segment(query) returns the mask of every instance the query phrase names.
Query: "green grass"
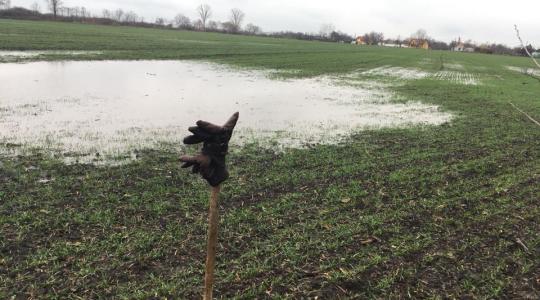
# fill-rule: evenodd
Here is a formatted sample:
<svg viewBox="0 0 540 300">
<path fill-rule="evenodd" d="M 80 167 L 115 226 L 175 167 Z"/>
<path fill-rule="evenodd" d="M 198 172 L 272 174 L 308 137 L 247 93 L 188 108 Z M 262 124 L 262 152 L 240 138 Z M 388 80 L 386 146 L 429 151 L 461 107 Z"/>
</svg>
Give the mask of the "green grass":
<svg viewBox="0 0 540 300">
<path fill-rule="evenodd" d="M 288 76 L 313 76 L 387 65 L 419 68 L 432 71 L 441 69 L 440 61 L 461 63 L 467 71 L 477 73 L 484 84 L 472 87 L 432 80 L 407 81 L 394 89 L 402 98 L 436 104 L 458 116 L 451 124 L 435 127 L 420 127 L 360 132 L 340 145 L 316 147 L 277 154 L 249 145 L 230 154 L 231 177 L 223 188 L 215 295 L 224 298 L 295 298 L 319 296 L 323 298 L 540 298 L 540 128 L 507 104 L 512 102 L 540 120 L 540 80 L 504 69 L 508 66 L 533 66 L 528 60 L 521 58 L 403 49 L 393 49 L 177 31 L 43 22 L 0 21 L 0 49 L 68 49 L 105 51 L 103 56 L 82 59 L 204 59 L 245 67 L 299 71 Z M 197 298 L 200 293 L 204 260 L 208 191 L 203 182 L 179 168 L 178 154 L 156 149 L 145 151 L 138 161 L 122 166 L 66 165 L 44 154 L 2 158 L 0 169 L 0 298 L 185 298 Z M 61 59 L 66 57 L 55 56 L 38 59 Z M 516 241 L 526 244 L 528 252 Z"/>
</svg>

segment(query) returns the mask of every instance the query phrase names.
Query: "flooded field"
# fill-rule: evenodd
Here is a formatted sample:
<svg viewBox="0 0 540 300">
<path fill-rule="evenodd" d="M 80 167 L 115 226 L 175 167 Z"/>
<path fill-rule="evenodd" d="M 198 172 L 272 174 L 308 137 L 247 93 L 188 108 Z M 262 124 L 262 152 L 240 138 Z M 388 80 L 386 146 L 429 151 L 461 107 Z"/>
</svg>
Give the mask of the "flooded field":
<svg viewBox="0 0 540 300">
<path fill-rule="evenodd" d="M 8 63 L 0 65 L 0 139 L 2 152 L 15 152 L 32 148 L 46 149 L 68 161 L 97 161 L 112 157 L 132 158 L 139 149 L 163 146 L 180 147 L 182 138 L 187 134 L 187 128 L 199 119 L 222 123 L 232 112 L 239 111 L 241 116 L 234 142 L 238 144 L 255 143 L 275 148 L 303 146 L 314 143 L 335 143 L 356 130 L 424 124 L 436 125 L 449 121 L 452 115 L 438 111 L 438 107 L 415 102 L 393 103 L 393 93 L 383 85 L 370 83 L 347 85 L 337 79 L 326 77 L 308 79 L 282 80 L 268 79 L 269 72 L 236 70 L 211 63 L 168 61 L 102 61 L 98 62 L 37 62 L 22 64 Z"/>
</svg>

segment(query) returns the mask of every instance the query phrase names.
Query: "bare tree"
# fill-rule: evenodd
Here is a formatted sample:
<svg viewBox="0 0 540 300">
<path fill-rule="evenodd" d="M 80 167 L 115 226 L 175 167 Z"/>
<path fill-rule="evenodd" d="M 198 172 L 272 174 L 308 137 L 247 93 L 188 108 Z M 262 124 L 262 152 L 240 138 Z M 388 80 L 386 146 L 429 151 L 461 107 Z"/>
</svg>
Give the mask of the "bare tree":
<svg viewBox="0 0 540 300">
<path fill-rule="evenodd" d="M 366 34 L 362 37 L 363 41 L 369 45 L 378 45 L 384 42 L 384 35 L 383 33 L 373 32 L 375 31 Z"/>
<path fill-rule="evenodd" d="M 102 12 L 102 17 L 106 19 L 112 19 L 112 12 L 107 9 L 104 9 Z"/>
<path fill-rule="evenodd" d="M 324 38 L 329 38 L 332 33 L 333 32 L 335 31 L 335 27 L 334 25 L 330 23 L 325 23 L 327 24 L 322 24 L 319 31 L 319 35 Z"/>
<path fill-rule="evenodd" d="M 195 21 L 194 20 L 193 25 L 194 29 L 199 30 L 203 30 L 203 25 L 201 20 L 199 19 Z"/>
<path fill-rule="evenodd" d="M 50 11 L 53 13 L 54 17 L 55 19 L 63 6 L 63 0 L 46 0 L 46 2 Z"/>
<path fill-rule="evenodd" d="M 160 17 L 158 17 L 157 19 L 156 17 L 155 24 L 159 26 L 163 26 L 165 25 L 165 21 L 164 18 Z"/>
<path fill-rule="evenodd" d="M 123 20 L 124 15 L 124 11 L 123 10 L 119 8 L 120 9 L 115 10 L 113 14 L 113 16 L 114 20 L 118 22 L 122 22 L 124 19 Z"/>
<path fill-rule="evenodd" d="M 416 32 L 411 35 L 411 38 L 416 39 L 421 41 L 425 41 L 429 39 L 429 37 L 426 30 L 422 29 L 418 29 Z"/>
<path fill-rule="evenodd" d="M 250 23 L 246 25 L 245 29 L 249 34 L 253 34 L 255 35 L 261 33 L 262 31 L 260 27 L 255 25 L 251 23 Z"/>
<path fill-rule="evenodd" d="M 139 19 L 139 17 L 135 12 L 131 11 L 128 12 L 124 14 L 123 20 L 124 22 L 134 24 L 132 23 L 137 23 Z"/>
<path fill-rule="evenodd" d="M 41 9 L 40 5 L 36 2 L 34 2 L 30 7 L 31 10 L 36 14 L 38 14 L 39 13 Z"/>
<path fill-rule="evenodd" d="M 532 60 L 538 68 L 540 68 L 540 64 L 535 58 L 526 46 L 521 37 L 520 32 L 517 25 L 514 25 L 517 37 L 520 42 L 521 46 L 525 51 L 526 53 Z"/>
<path fill-rule="evenodd" d="M 90 18 L 91 16 L 91 15 L 90 11 L 83 6 L 84 7 L 81 7 L 80 11 L 82 19 L 83 18 Z"/>
<path fill-rule="evenodd" d="M 182 14 L 178 14 L 174 19 L 174 25 L 178 28 L 187 28 L 191 27 L 191 23 L 190 19 L 186 16 Z"/>
<path fill-rule="evenodd" d="M 74 7 L 70 8 L 69 12 L 69 16 L 71 17 L 75 17 L 76 18 L 80 17 L 81 13 L 80 12 L 80 8 L 78 7 Z"/>
<path fill-rule="evenodd" d="M 229 33 L 233 33 L 237 30 L 235 26 L 232 22 L 228 21 L 221 23 L 221 25 L 223 30 L 224 30 Z"/>
<path fill-rule="evenodd" d="M 203 31 L 206 30 L 206 23 L 211 16 L 212 16 L 212 11 L 210 6 L 206 4 L 202 4 L 197 7 L 197 12 L 200 18 L 201 23 L 202 25 L 202 29 Z"/>
<path fill-rule="evenodd" d="M 11 6 L 11 0 L 0 0 L 0 9 L 9 9 Z"/>
<path fill-rule="evenodd" d="M 215 21 L 209 21 L 207 26 L 207 30 L 208 29 L 212 31 L 215 31 L 219 29 L 220 23 L 219 23 Z"/>
<path fill-rule="evenodd" d="M 398 35 L 397 39 L 395 40 L 397 41 L 395 41 L 399 48 L 400 47 L 401 49 L 403 41 L 402 40 L 400 35 Z"/>
<path fill-rule="evenodd" d="M 236 8 L 235 8 L 231 10 L 231 14 L 229 20 L 232 25 L 232 28 L 233 32 L 237 32 L 241 30 L 241 25 L 245 16 L 245 15 L 240 9 Z"/>
</svg>

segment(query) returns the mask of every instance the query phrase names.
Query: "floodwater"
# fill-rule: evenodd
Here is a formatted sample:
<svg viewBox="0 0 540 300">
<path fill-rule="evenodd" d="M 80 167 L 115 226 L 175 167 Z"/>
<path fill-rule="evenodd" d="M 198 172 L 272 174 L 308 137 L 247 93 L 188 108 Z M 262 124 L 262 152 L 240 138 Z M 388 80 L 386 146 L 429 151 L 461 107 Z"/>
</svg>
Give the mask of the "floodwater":
<svg viewBox="0 0 540 300">
<path fill-rule="evenodd" d="M 528 75 L 539 76 L 540 76 L 540 70 L 533 68 L 525 67 L 507 66 L 506 68 L 509 70 L 517 72 Z"/>
<path fill-rule="evenodd" d="M 362 75 L 372 75 L 389 77 L 393 77 L 406 80 L 419 79 L 423 79 L 429 76 L 430 73 L 417 69 L 411 68 L 407 68 L 387 66 L 384 66 L 372 69 L 363 72 Z"/>
<path fill-rule="evenodd" d="M 407 68 L 387 66 L 380 67 L 361 72 L 360 75 L 369 76 L 378 76 L 392 78 L 402 80 L 412 80 L 427 79 L 425 78 L 436 80 L 447 81 L 455 84 L 468 85 L 479 85 L 480 81 L 477 75 L 469 73 L 457 71 L 448 71 L 428 72 L 413 68 Z M 445 64 L 444 67 L 451 69 L 465 69 L 461 64 Z"/>
<path fill-rule="evenodd" d="M 41 57 L 53 56 L 58 55 L 74 57 L 85 55 L 98 56 L 104 53 L 101 51 L 84 51 L 62 50 L 35 50 L 31 51 L 0 51 L 0 62 L 15 62 L 22 59 L 35 59 Z"/>
<path fill-rule="evenodd" d="M 11 145 L 16 147 L 0 147 L 5 153 L 9 149 L 41 148 L 52 152 L 68 161 L 91 161 L 108 157 L 130 157 L 137 150 L 168 145 L 179 148 L 189 126 L 199 119 L 222 123 L 235 111 L 240 111 L 240 119 L 232 143 L 239 145 L 253 142 L 274 148 L 299 147 L 314 143 L 335 143 L 357 130 L 422 124 L 437 125 L 451 120 L 450 114 L 439 111 L 438 107 L 415 102 L 392 103 L 393 94 L 383 86 L 366 82 L 353 86 L 344 84 L 336 78 L 323 77 L 309 79 L 279 80 L 269 79 L 269 72 L 237 70 L 211 63 L 175 61 L 84 61 L 80 62 L 37 62 L 21 64 L 10 63 L 0 64 L 0 143 Z"/>
</svg>

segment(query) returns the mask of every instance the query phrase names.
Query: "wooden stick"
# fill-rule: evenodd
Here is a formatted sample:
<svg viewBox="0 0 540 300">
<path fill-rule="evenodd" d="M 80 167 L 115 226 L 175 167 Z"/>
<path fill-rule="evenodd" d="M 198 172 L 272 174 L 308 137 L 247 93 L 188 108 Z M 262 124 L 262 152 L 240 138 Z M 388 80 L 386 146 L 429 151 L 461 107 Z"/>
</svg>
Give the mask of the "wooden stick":
<svg viewBox="0 0 540 300">
<path fill-rule="evenodd" d="M 209 225 L 208 229 L 207 252 L 205 275 L 204 300 L 209 300 L 213 299 L 213 293 L 214 271 L 216 254 L 217 234 L 218 225 L 219 219 L 217 203 L 220 190 L 220 186 L 215 186 L 217 187 L 212 187 L 212 190 L 209 207 Z"/>
</svg>

